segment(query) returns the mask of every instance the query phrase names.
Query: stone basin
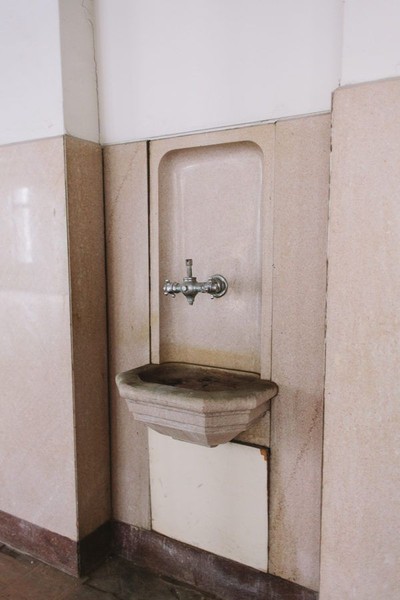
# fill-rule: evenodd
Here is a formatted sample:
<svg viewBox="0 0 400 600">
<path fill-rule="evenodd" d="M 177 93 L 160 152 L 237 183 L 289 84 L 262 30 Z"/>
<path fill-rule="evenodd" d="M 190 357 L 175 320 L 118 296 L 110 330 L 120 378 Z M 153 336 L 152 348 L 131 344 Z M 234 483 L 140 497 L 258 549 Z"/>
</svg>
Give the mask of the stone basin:
<svg viewBox="0 0 400 600">
<path fill-rule="evenodd" d="M 263 380 L 257 374 L 218 368 L 171 362 L 158 365 L 150 364 L 117 375 L 116 380 L 120 396 L 125 399 L 136 420 L 140 421 L 157 431 L 179 440 L 212 447 L 228 442 L 253 425 L 255 421 L 265 414 L 269 406 L 269 402 L 278 392 L 277 385 L 271 381 Z"/>
</svg>

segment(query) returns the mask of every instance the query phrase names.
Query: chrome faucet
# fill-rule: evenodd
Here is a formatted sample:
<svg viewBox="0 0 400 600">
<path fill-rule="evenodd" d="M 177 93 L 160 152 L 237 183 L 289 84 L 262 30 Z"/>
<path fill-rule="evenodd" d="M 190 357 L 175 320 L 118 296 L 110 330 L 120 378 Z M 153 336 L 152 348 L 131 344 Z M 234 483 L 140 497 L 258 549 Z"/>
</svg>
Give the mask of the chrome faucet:
<svg viewBox="0 0 400 600">
<path fill-rule="evenodd" d="M 211 299 L 215 298 L 219 298 L 226 294 L 228 287 L 228 283 L 225 277 L 217 274 L 212 276 L 205 282 L 197 282 L 197 278 L 193 276 L 192 271 L 193 259 L 186 259 L 187 276 L 183 278 L 183 284 L 176 282 L 172 283 L 167 279 L 164 284 L 163 291 L 165 296 L 171 295 L 174 298 L 176 294 L 182 292 L 190 305 L 193 305 L 195 298 L 198 293 L 207 293 L 211 295 Z"/>
</svg>

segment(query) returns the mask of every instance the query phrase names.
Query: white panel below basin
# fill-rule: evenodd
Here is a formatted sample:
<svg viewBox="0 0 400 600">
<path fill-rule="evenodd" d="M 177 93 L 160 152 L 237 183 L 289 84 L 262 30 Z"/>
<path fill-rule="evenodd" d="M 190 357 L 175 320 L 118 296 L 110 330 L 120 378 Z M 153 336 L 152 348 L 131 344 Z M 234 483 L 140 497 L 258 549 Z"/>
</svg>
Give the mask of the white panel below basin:
<svg viewBox="0 0 400 600">
<path fill-rule="evenodd" d="M 267 465 L 259 449 L 233 443 L 225 444 L 213 449 L 179 441 L 149 430 L 151 503 L 152 519 L 152 529 L 172 538 L 263 571 L 267 571 L 268 551 L 268 518 Z"/>
</svg>

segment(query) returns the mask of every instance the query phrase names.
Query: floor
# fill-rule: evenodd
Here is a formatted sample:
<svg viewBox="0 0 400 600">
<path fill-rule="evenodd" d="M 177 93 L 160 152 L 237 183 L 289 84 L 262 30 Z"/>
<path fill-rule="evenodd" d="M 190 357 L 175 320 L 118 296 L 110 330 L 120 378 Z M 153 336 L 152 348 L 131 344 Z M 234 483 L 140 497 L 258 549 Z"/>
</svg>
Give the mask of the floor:
<svg viewBox="0 0 400 600">
<path fill-rule="evenodd" d="M 135 566 L 131 563 L 121 558 L 111 557 L 88 577 L 77 579 L 27 556 L 19 553 L 5 546 L 0 546 L 0 600 L 210 600 L 214 598 L 199 591 L 164 577 L 160 577 L 149 571 Z"/>
</svg>

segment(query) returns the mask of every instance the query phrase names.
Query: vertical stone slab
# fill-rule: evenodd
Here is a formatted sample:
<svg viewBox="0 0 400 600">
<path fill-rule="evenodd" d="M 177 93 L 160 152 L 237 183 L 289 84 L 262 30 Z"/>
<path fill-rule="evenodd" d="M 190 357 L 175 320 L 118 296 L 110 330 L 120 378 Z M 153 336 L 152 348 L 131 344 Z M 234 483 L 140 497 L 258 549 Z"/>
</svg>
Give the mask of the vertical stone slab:
<svg viewBox="0 0 400 600">
<path fill-rule="evenodd" d="M 107 267 L 108 283 L 109 359 L 110 394 L 111 398 L 113 518 L 130 524 L 146 528 L 150 527 L 149 470 L 147 428 L 134 420 L 125 403 L 119 396 L 114 380 L 116 374 L 150 362 L 149 289 L 147 168 L 146 142 L 105 147 L 104 153 Z"/>
<path fill-rule="evenodd" d="M 269 569 L 271 573 L 313 589 L 318 589 L 319 579 L 320 506 L 322 446 L 322 413 L 323 399 L 327 223 L 329 180 L 330 114 L 279 122 L 276 126 L 275 183 L 274 202 L 274 258 L 272 352 L 272 379 L 280 386 L 279 396 L 272 401 L 271 423 L 270 524 L 270 542 Z"/>
<path fill-rule="evenodd" d="M 334 95 L 332 169 L 328 259 L 327 339 L 321 573 L 321 600 L 370 600 L 399 598 L 400 585 L 400 412 L 399 391 L 400 339 L 400 197 L 400 78 L 340 89 Z"/>
<path fill-rule="evenodd" d="M 109 421 L 107 376 L 106 304 L 102 155 L 101 147 L 97 144 L 65 136 L 65 149 L 68 241 L 70 284 L 72 359 L 77 491 L 78 521 L 79 540 L 110 519 Z"/>
</svg>

